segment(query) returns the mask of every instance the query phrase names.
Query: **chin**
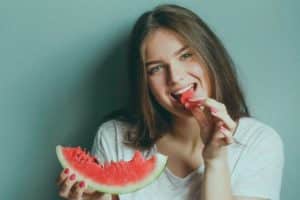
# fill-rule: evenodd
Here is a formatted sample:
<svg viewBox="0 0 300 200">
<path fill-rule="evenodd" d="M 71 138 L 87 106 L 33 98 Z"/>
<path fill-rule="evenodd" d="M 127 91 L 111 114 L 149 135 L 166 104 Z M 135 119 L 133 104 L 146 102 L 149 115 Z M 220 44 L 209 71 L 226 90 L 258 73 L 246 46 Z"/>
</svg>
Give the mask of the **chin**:
<svg viewBox="0 0 300 200">
<path fill-rule="evenodd" d="M 188 109 L 185 108 L 183 104 L 181 104 L 178 100 L 174 99 L 171 95 L 168 96 L 165 97 L 167 98 L 159 99 L 161 100 L 157 102 L 160 104 L 161 108 L 162 107 L 167 111 L 173 116 L 177 118 L 181 118 L 184 119 L 188 118 L 193 117 L 193 116 L 192 112 Z"/>
<path fill-rule="evenodd" d="M 173 103 L 169 103 L 171 104 L 168 104 L 167 109 L 165 106 L 164 108 L 172 115 L 177 118 L 181 118 L 186 119 L 187 117 L 190 118 L 188 117 L 193 117 L 193 116 L 192 112 L 188 109 L 186 109 L 183 105 L 178 103 L 180 105 L 173 105 Z"/>
</svg>

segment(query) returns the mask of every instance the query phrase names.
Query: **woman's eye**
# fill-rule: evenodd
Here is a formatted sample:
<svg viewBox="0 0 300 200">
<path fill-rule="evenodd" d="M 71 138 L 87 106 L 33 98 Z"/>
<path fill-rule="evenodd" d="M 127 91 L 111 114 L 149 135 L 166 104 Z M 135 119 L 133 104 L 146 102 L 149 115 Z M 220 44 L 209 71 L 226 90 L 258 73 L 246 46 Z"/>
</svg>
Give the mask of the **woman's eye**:
<svg viewBox="0 0 300 200">
<path fill-rule="evenodd" d="M 184 60 L 192 56 L 194 54 L 190 53 L 185 53 L 181 55 L 180 58 Z"/>
<path fill-rule="evenodd" d="M 158 65 L 156 66 L 151 68 L 151 69 L 147 72 L 151 75 L 159 70 L 162 66 L 163 65 Z"/>
</svg>

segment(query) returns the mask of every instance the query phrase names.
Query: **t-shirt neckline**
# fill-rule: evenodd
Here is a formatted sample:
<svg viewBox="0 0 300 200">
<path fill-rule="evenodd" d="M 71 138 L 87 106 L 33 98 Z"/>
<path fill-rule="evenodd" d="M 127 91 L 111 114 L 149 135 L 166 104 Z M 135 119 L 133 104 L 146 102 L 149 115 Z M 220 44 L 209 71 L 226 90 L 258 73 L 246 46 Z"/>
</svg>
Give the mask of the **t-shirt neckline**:
<svg viewBox="0 0 300 200">
<path fill-rule="evenodd" d="M 165 171 L 167 174 L 168 175 L 174 179 L 178 180 L 176 181 L 184 182 L 188 181 L 194 174 L 198 172 L 199 173 L 203 173 L 205 168 L 204 164 L 203 162 L 200 166 L 188 174 L 184 177 L 180 177 L 176 175 L 166 166 Z M 240 136 L 239 135 L 238 133 L 241 129 L 241 120 L 243 120 L 243 117 L 241 117 L 238 122 L 237 125 L 234 136 L 235 138 Z M 155 153 L 161 153 L 159 152 L 158 152 L 156 144 L 154 144 L 154 149 Z"/>
<path fill-rule="evenodd" d="M 204 163 L 202 163 L 199 167 L 192 171 L 190 173 L 183 177 L 180 177 L 176 175 L 166 166 L 165 169 L 166 174 L 173 179 L 177 180 L 175 181 L 185 182 L 192 178 L 194 174 L 195 175 L 198 171 L 198 173 L 203 173 L 204 171 Z M 161 153 L 159 152 L 158 152 L 156 144 L 154 144 L 154 149 L 155 153 Z"/>
</svg>

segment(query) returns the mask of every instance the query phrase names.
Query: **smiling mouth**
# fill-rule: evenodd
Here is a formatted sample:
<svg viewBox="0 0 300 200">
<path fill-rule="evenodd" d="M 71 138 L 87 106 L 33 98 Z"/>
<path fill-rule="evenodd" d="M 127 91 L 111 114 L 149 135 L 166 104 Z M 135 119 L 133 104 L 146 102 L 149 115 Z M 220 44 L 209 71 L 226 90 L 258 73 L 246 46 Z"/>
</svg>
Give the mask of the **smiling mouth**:
<svg viewBox="0 0 300 200">
<path fill-rule="evenodd" d="M 182 93 L 178 95 L 176 95 L 172 93 L 170 93 L 174 100 L 175 99 L 177 102 L 182 103 L 180 102 L 181 96 L 185 93 Z M 193 84 L 192 90 L 195 91 L 197 87 L 197 85 L 198 84 L 194 83 Z"/>
</svg>

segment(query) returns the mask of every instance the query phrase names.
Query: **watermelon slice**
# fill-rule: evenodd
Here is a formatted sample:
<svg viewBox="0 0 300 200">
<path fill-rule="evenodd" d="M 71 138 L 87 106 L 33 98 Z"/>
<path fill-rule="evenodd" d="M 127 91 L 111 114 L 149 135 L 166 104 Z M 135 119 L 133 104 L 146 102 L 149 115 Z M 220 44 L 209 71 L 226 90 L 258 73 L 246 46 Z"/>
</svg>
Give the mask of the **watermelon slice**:
<svg viewBox="0 0 300 200">
<path fill-rule="evenodd" d="M 185 104 L 189 98 L 190 98 L 194 95 L 194 91 L 192 87 L 191 89 L 188 90 L 182 94 L 180 98 L 180 102 L 181 104 Z"/>
<path fill-rule="evenodd" d="M 180 103 L 184 105 L 185 105 L 185 104 L 188 100 L 189 99 L 193 97 L 194 96 L 194 92 L 193 88 L 191 88 L 182 94 L 181 95 L 179 98 Z M 189 102 L 189 106 L 186 108 L 191 109 L 192 109 L 199 106 L 199 101 L 194 101 L 196 102 Z"/>
<path fill-rule="evenodd" d="M 65 147 L 58 145 L 56 147 L 56 154 L 63 168 L 70 168 L 76 175 L 78 181 L 84 180 L 89 188 L 101 192 L 113 194 L 118 194 L 129 193 L 140 189 L 153 182 L 157 178 L 158 178 L 165 168 L 167 161 L 167 156 L 158 153 L 147 159 L 143 157 L 140 151 L 135 151 L 133 158 L 128 161 L 123 161 L 115 162 L 113 161 L 102 164 L 98 162 L 96 158 L 90 155 L 87 151 L 83 150 L 79 147 Z"/>
</svg>

